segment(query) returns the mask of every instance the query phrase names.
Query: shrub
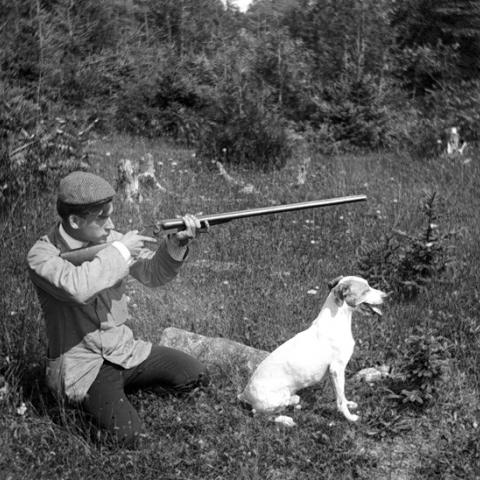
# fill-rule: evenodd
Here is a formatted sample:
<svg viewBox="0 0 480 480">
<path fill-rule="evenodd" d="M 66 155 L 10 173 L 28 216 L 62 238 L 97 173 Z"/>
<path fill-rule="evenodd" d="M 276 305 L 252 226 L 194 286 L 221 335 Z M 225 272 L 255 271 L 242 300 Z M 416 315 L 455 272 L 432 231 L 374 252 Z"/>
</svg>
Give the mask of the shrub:
<svg viewBox="0 0 480 480">
<path fill-rule="evenodd" d="M 398 374 L 390 380 L 390 388 L 396 394 L 395 398 L 402 404 L 422 409 L 430 405 L 435 398 L 446 378 L 450 357 L 451 344 L 445 337 L 437 335 L 419 327 L 413 334 L 407 337 L 404 344 Z"/>
<path fill-rule="evenodd" d="M 88 168 L 84 148 L 88 139 L 88 135 L 95 122 L 86 127 L 79 126 L 77 120 L 68 118 L 63 119 L 58 117 L 52 120 L 39 120 L 40 115 L 38 106 L 26 100 L 14 89 L 6 88 L 0 98 L 3 107 L 0 117 L 0 138 L 2 139 L 0 151 L 0 211 L 4 210 L 24 197 L 30 188 L 43 189 L 51 187 L 55 179 L 73 170 Z"/>
<path fill-rule="evenodd" d="M 426 217 L 425 228 L 420 232 L 413 235 L 397 230 L 383 236 L 381 240 L 360 248 L 358 255 L 357 266 L 362 274 L 372 282 L 382 288 L 393 292 L 404 299 L 413 299 L 423 290 L 445 273 L 447 264 L 451 261 L 451 246 L 447 240 L 456 233 L 452 232 L 441 233 L 438 223 L 438 216 L 435 210 L 435 193 L 427 195 L 422 205 L 422 211 Z"/>
<path fill-rule="evenodd" d="M 349 146 L 376 148 L 390 144 L 388 129 L 388 114 L 385 104 L 384 92 L 376 83 L 376 79 L 372 76 L 366 75 L 360 78 L 356 78 L 350 74 L 346 73 L 337 81 L 325 87 L 316 100 L 316 110 L 311 116 L 310 121 L 314 127 L 321 130 L 327 124 L 331 137 L 339 149 L 344 149 Z"/>
<path fill-rule="evenodd" d="M 169 57 L 168 51 L 164 58 L 149 67 L 151 71 L 145 74 L 140 65 L 136 65 L 132 74 L 123 87 L 117 98 L 117 103 L 115 111 L 115 125 L 117 129 L 138 135 L 146 136 L 150 138 L 164 136 L 191 144 L 194 140 L 198 127 L 198 118 L 195 112 L 203 106 L 204 101 L 198 90 L 195 80 L 186 68 L 187 64 L 185 60 L 179 61 Z"/>
<path fill-rule="evenodd" d="M 240 112 L 232 110 L 231 103 L 227 98 L 223 98 L 222 104 L 218 105 L 213 114 L 214 118 L 205 123 L 201 131 L 197 144 L 198 157 L 209 160 L 220 160 L 226 163 L 257 167 L 264 169 L 283 166 L 291 152 L 284 121 L 278 114 L 265 111 L 254 103 L 247 104 Z"/>
</svg>

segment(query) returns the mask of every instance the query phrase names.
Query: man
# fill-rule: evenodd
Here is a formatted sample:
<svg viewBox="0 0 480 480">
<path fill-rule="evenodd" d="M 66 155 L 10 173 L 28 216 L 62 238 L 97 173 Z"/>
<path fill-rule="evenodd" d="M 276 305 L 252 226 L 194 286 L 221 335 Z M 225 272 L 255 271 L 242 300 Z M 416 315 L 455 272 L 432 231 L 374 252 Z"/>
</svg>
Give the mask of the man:
<svg viewBox="0 0 480 480">
<path fill-rule="evenodd" d="M 207 374 L 203 365 L 185 353 L 165 347 L 153 346 L 150 342 L 134 339 L 132 332 L 124 323 L 129 318 L 127 310 L 126 281 L 128 273 L 147 286 L 156 287 L 165 284 L 176 276 L 188 252 L 188 245 L 197 233 L 201 223 L 195 216 L 187 215 L 183 218 L 186 229 L 165 238 L 155 253 L 145 249 L 144 242 L 157 240 L 131 231 L 123 235 L 115 231 L 112 220 L 114 189 L 103 178 L 88 172 L 73 172 L 60 181 L 57 200 L 57 210 L 61 220 L 49 233 L 38 240 L 29 252 L 27 258 L 30 275 L 36 288 L 45 319 L 48 342 L 47 384 L 60 396 L 79 405 L 88 412 L 98 425 L 120 442 L 128 446 L 134 446 L 145 431 L 140 419 L 124 392 L 144 388 L 158 390 L 186 391 L 207 382 Z M 61 257 L 61 253 L 88 245 L 112 242 L 88 261 L 76 266 Z"/>
</svg>

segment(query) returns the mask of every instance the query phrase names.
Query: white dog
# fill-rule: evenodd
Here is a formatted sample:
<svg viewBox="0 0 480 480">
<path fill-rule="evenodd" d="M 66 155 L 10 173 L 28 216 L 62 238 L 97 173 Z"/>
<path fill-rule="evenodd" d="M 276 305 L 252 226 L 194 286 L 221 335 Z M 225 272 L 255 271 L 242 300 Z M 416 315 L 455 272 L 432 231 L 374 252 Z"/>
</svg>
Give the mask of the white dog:
<svg viewBox="0 0 480 480">
<path fill-rule="evenodd" d="M 369 286 L 367 281 L 359 277 L 348 276 L 337 278 L 329 283 L 330 292 L 319 314 L 310 327 L 295 336 L 280 346 L 259 364 L 242 393 L 238 397 L 240 401 L 250 404 L 254 412 L 274 413 L 288 406 L 298 406 L 300 398 L 295 394 L 298 390 L 319 383 L 328 369 L 336 392 L 336 401 L 338 409 L 348 420 L 357 421 L 359 417 L 348 410 L 357 408 L 357 404 L 346 399 L 344 391 L 345 377 L 345 368 L 353 352 L 354 344 L 351 328 L 352 312 L 363 305 L 381 316 L 380 310 L 376 306 L 381 305 L 387 294 Z M 292 418 L 284 416 L 276 417 L 277 422 L 290 426 L 295 425 Z"/>
</svg>

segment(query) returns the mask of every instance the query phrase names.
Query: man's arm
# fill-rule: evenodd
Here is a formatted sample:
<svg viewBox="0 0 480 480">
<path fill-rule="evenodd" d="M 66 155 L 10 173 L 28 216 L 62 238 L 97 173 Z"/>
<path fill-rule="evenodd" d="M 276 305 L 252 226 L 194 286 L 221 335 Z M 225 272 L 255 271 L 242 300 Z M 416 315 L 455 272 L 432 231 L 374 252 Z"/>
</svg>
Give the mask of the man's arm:
<svg viewBox="0 0 480 480">
<path fill-rule="evenodd" d="M 113 286 L 128 274 L 129 270 L 128 264 L 118 249 L 113 246 L 109 246 L 97 254 L 94 259 L 79 266 L 75 266 L 69 262 L 60 258 L 58 249 L 47 238 L 41 238 L 32 248 L 27 256 L 27 261 L 32 280 L 35 285 L 61 301 L 86 304 L 98 293 Z"/>
<path fill-rule="evenodd" d="M 191 215 L 187 215 L 183 217 L 185 229 L 170 235 L 163 240 L 155 253 L 140 254 L 130 269 L 130 273 L 142 283 L 150 287 L 155 287 L 160 286 L 170 281 L 176 276 L 188 254 L 188 246 L 195 237 L 200 228 L 200 223 L 198 219 Z"/>
</svg>

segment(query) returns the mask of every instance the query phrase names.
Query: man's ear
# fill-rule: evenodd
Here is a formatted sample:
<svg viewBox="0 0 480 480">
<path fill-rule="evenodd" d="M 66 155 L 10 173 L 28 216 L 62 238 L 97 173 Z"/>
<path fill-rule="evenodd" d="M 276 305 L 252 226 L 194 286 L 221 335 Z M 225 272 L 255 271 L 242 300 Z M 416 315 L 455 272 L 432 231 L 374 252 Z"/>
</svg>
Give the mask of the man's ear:
<svg viewBox="0 0 480 480">
<path fill-rule="evenodd" d="M 73 214 L 72 214 L 68 216 L 67 221 L 69 227 L 75 230 L 78 230 L 80 227 L 81 229 L 81 223 L 83 219 L 77 215 Z"/>
<path fill-rule="evenodd" d="M 339 283 L 339 282 L 343 277 L 344 276 L 339 276 L 335 278 L 329 281 L 328 281 L 327 285 L 330 291 L 331 290 Z"/>
</svg>

